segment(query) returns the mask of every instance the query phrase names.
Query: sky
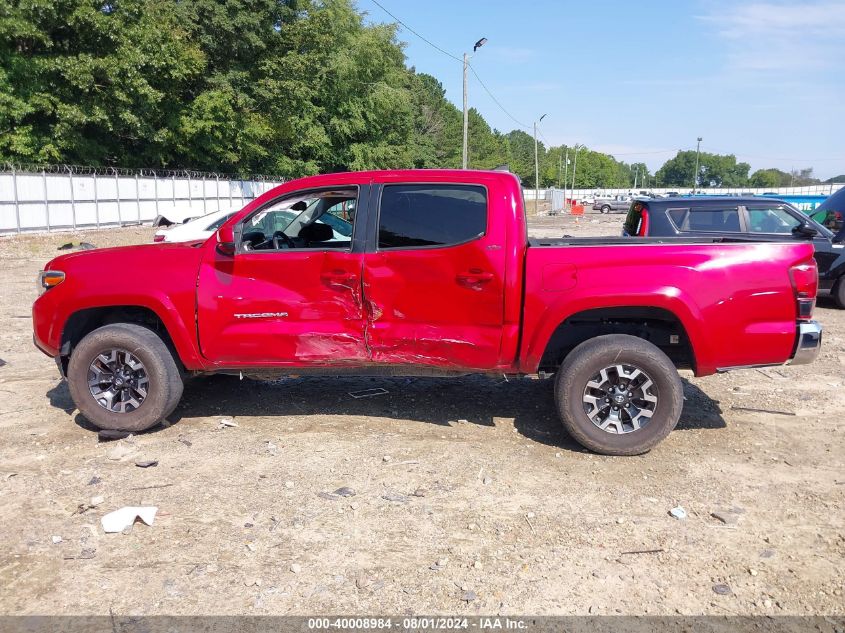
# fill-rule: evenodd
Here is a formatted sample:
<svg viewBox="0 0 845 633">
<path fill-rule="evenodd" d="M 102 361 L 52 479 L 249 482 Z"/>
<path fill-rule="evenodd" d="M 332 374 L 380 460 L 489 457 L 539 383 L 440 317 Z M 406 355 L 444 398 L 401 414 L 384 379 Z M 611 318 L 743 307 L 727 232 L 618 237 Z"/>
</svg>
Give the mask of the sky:
<svg viewBox="0 0 845 633">
<path fill-rule="evenodd" d="M 547 115 L 540 125 L 541 139 L 552 145 L 581 143 L 627 162 L 645 162 L 653 172 L 680 149 L 694 149 L 700 135 L 702 152 L 732 153 L 755 169 L 776 167 L 786 171 L 810 167 L 822 180 L 845 172 L 845 0 L 650 0 L 641 3 L 628 0 L 540 0 L 521 2 L 494 0 L 377 0 L 389 12 L 432 43 L 427 43 L 402 26 L 397 36 L 404 44 L 408 65 L 439 78 L 455 105 L 462 104 L 462 65 L 430 44 L 460 59 L 483 36 L 489 40 L 471 59 L 471 64 L 495 100 L 470 72 L 469 105 L 478 109 L 491 126 L 505 132 L 523 125 L 526 132 L 541 115 Z M 396 22 L 373 0 L 356 0 L 368 22 Z"/>
</svg>

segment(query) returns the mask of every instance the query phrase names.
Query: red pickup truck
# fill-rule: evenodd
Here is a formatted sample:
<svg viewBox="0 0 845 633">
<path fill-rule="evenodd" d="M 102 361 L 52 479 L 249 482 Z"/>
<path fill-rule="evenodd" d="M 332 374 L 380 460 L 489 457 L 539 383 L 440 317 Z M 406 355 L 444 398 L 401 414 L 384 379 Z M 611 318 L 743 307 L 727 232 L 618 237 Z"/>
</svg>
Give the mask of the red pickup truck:
<svg viewBox="0 0 845 633">
<path fill-rule="evenodd" d="M 38 278 L 42 293 L 33 306 L 35 344 L 58 362 L 78 409 L 97 427 L 137 431 L 156 425 L 177 406 L 187 377 L 203 373 L 363 375 L 555 374 L 555 398 L 564 426 L 579 443 L 597 452 L 620 455 L 645 453 L 675 427 L 683 406 L 682 384 L 675 368 L 690 368 L 699 376 L 739 367 L 812 362 L 819 350 L 822 329 L 811 319 L 818 282 L 812 245 L 805 243 L 762 243 L 726 238 L 596 238 L 528 239 L 521 186 L 511 173 L 494 171 L 410 170 L 323 175 L 287 182 L 249 203 L 204 243 L 142 245 L 74 253 L 52 259 Z"/>
</svg>

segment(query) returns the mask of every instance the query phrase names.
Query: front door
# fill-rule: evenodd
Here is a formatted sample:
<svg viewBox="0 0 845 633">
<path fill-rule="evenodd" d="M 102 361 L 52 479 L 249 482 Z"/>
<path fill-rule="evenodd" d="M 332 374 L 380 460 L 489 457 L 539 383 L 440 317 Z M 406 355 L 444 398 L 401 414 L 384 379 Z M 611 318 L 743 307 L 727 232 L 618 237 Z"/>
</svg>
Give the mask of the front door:
<svg viewBox="0 0 845 633">
<path fill-rule="evenodd" d="M 344 186 L 336 189 L 321 189 L 284 195 L 246 217 L 236 230 L 236 252 L 233 257 L 210 248 L 201 265 L 198 282 L 198 331 L 201 350 L 206 358 L 222 366 L 291 365 L 295 366 L 361 364 L 367 362 L 361 294 L 362 253 L 352 251 L 353 224 L 360 190 L 368 193 L 369 187 Z"/>
<path fill-rule="evenodd" d="M 432 365 L 440 368 L 469 369 L 492 369 L 499 361 L 504 315 L 505 244 L 506 227 L 488 226 L 488 195 L 485 187 L 466 184 L 385 184 L 381 190 L 378 220 L 374 224 L 376 238 L 364 260 L 364 295 L 368 321 L 366 335 L 373 362 L 406 365 Z"/>
</svg>

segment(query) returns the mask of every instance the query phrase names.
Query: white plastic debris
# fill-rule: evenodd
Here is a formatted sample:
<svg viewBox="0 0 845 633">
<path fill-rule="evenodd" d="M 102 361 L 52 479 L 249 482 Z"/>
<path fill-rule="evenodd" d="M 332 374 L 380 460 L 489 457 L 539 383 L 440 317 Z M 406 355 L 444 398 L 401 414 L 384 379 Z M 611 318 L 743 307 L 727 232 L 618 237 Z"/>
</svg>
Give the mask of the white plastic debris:
<svg viewBox="0 0 845 633">
<path fill-rule="evenodd" d="M 102 517 L 101 522 L 103 528 L 106 533 L 114 533 L 121 532 L 126 528 L 132 526 L 137 519 L 139 519 L 148 526 L 152 526 L 158 507 L 124 507 Z"/>
<path fill-rule="evenodd" d="M 687 514 L 684 508 L 680 506 L 677 506 L 669 511 L 670 515 L 677 519 L 682 520 L 686 519 Z"/>
<path fill-rule="evenodd" d="M 226 418 L 219 421 L 219 428 L 236 427 L 240 426 L 232 419 L 230 418 Z"/>
</svg>

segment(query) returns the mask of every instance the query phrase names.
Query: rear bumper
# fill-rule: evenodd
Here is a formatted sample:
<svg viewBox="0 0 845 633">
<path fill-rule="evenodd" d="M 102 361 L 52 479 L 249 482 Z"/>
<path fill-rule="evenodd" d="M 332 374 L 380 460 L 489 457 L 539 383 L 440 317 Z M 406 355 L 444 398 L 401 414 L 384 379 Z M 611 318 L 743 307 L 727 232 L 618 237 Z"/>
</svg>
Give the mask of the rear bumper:
<svg viewBox="0 0 845 633">
<path fill-rule="evenodd" d="M 801 322 L 797 327 L 797 335 L 796 346 L 789 364 L 792 365 L 802 365 L 812 363 L 817 357 L 820 351 L 822 336 L 822 329 L 821 324 L 815 321 Z"/>
</svg>

